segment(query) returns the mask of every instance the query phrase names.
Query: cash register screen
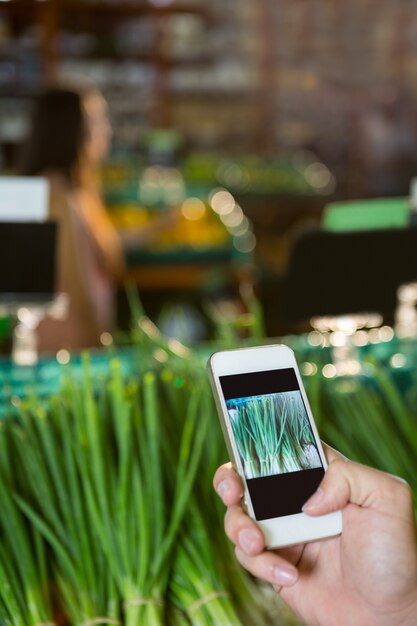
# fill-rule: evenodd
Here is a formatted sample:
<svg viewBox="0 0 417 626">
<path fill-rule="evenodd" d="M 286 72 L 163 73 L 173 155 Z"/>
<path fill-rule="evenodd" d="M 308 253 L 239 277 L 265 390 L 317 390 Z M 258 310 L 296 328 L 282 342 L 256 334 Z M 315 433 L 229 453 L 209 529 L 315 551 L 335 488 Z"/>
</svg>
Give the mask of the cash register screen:
<svg viewBox="0 0 417 626">
<path fill-rule="evenodd" d="M 14 304 L 47 303 L 52 301 L 55 293 L 55 267 L 57 227 L 56 223 L 19 223 L 1 222 L 0 227 L 0 304 Z"/>
</svg>

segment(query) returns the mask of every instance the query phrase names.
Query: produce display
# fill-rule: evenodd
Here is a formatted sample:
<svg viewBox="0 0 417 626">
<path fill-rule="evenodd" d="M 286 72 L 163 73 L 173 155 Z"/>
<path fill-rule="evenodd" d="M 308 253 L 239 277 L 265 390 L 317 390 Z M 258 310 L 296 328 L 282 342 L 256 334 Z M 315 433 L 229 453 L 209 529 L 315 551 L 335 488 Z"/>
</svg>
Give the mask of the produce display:
<svg viewBox="0 0 417 626">
<path fill-rule="evenodd" d="M 402 477 L 409 483 L 413 490 L 417 511 L 417 414 L 415 401 L 416 381 L 412 381 L 412 388 L 403 379 L 402 384 L 391 370 L 371 360 L 363 376 L 328 379 L 321 375 L 312 378 L 308 387 L 308 392 L 321 436 L 335 447 L 351 458 Z"/>
<path fill-rule="evenodd" d="M 117 229 L 124 231 L 135 229 L 159 229 L 159 233 L 152 241 L 152 245 L 142 245 L 128 251 L 126 258 L 128 266 L 134 266 L 183 263 L 222 263 L 231 266 L 250 264 L 257 243 L 258 256 L 273 246 L 267 262 L 274 268 L 277 261 L 277 240 L 268 243 L 271 232 L 276 228 L 280 231 L 303 216 L 316 214 L 325 198 L 332 194 L 335 188 L 335 179 L 327 167 L 308 151 L 294 151 L 267 157 L 248 154 L 227 155 L 221 152 L 194 151 L 190 153 L 175 166 L 148 165 L 131 154 L 115 154 L 103 170 L 103 190 L 110 217 Z M 283 205 L 283 198 L 301 203 L 294 212 Z M 166 230 L 158 228 L 164 223 L 170 225 Z"/>
<path fill-rule="evenodd" d="M 103 176 L 105 198 L 111 220 L 117 229 L 124 230 L 135 228 L 145 228 L 165 221 L 169 228 L 162 229 L 149 248 L 142 246 L 141 255 L 156 256 L 167 251 L 191 251 L 196 255 L 200 252 L 212 251 L 243 254 L 252 252 L 255 246 L 251 225 L 231 193 L 213 180 L 208 183 L 194 183 L 186 179 L 181 168 L 154 166 L 139 168 L 139 164 L 123 158 L 104 167 Z"/>
<path fill-rule="evenodd" d="M 11 320 L 9 317 L 2 317 L 0 314 L 0 352 L 2 347 L 2 346 L 8 339 L 11 333 L 11 329 L 12 325 Z"/>
<path fill-rule="evenodd" d="M 207 197 L 205 202 L 196 197 L 189 197 L 181 203 L 181 208 L 175 217 L 175 221 L 168 231 L 160 234 L 152 244 L 152 248 L 149 252 L 155 253 L 176 248 L 192 248 L 198 250 L 209 248 L 226 248 L 230 246 L 230 236 L 218 217 L 210 208 Z M 127 230 L 138 227 L 147 227 L 159 219 L 164 214 L 163 210 L 156 211 L 134 203 L 118 204 L 111 209 L 110 216 L 115 227 L 119 230 Z M 169 212 L 165 211 L 167 217 Z"/>
<path fill-rule="evenodd" d="M 193 183 L 218 184 L 223 185 L 233 192 L 241 194 L 260 195 L 265 194 L 288 195 L 326 195 L 332 193 L 335 187 L 335 179 L 326 166 L 318 160 L 312 152 L 299 150 L 286 153 L 271 157 L 262 157 L 258 155 L 225 155 L 221 153 L 211 153 L 197 152 L 190 154 L 183 164 L 183 172 L 185 179 Z"/>
<path fill-rule="evenodd" d="M 219 186 L 240 194 L 313 195 L 330 195 L 335 189 L 335 180 L 331 172 L 312 152 L 299 150 L 267 157 L 263 157 L 255 154 L 227 154 L 220 151 L 211 152 L 197 151 L 191 152 L 174 168 L 166 168 L 158 166 L 147 167 L 145 162 L 138 157 L 115 154 L 103 170 L 103 180 L 108 203 L 137 201 L 146 206 L 161 206 L 181 201 L 188 188 L 192 194 L 201 195 Z M 164 172 L 164 181 L 160 173 Z"/>
<path fill-rule="evenodd" d="M 177 167 L 149 166 L 128 155 L 115 155 L 103 170 L 103 181 L 106 203 L 111 218 L 118 229 L 127 229 L 140 226 L 146 227 L 174 207 L 179 209 L 168 233 L 163 233 L 153 242 L 152 249 L 157 253 L 168 249 L 190 247 L 196 250 L 211 248 L 216 249 L 236 249 L 243 254 L 254 250 L 254 238 L 251 225 L 235 198 L 244 203 L 245 196 L 327 196 L 335 190 L 335 180 L 328 168 L 310 152 L 300 151 L 267 158 L 253 155 L 227 156 L 221 153 L 191 152 Z M 229 200 L 220 203 L 212 200 L 220 194 L 229 194 Z"/>
<path fill-rule="evenodd" d="M 125 375 L 117 358 L 110 361 L 108 372 L 93 379 L 88 354 L 84 358 L 82 383 L 72 378 L 69 366 L 60 391 L 43 402 L 33 394 L 16 407 L 11 405 L 9 419 L 4 419 L 0 433 L 0 497 L 3 503 L 0 518 L 0 622 L 3 626 L 124 624 L 129 625 L 188 624 L 221 626 L 277 623 L 265 607 L 264 591 L 235 564 L 232 547 L 222 529 L 223 509 L 211 486 L 214 469 L 227 458 L 201 360 L 174 342 L 166 342 L 147 319 L 142 319 L 134 337 L 137 342 L 135 375 Z"/>
<path fill-rule="evenodd" d="M 251 625 L 296 623 L 269 592 L 237 567 L 232 546 L 223 533 L 223 507 L 211 488 L 214 469 L 227 458 L 205 371 L 206 356 L 215 346 L 203 346 L 194 353 L 177 342 L 163 337 L 149 319 L 136 310 L 128 370 L 121 359 L 109 357 L 107 368 L 95 376 L 89 355 L 83 356 L 82 379 L 72 376 L 71 363 L 63 369 L 61 389 L 47 398 L 38 398 L 35 391 L 11 405 L 0 429 L 0 624 L 7 626 L 61 625 L 92 626 L 103 624 L 128 625 Z M 371 350 L 360 354 L 361 372 L 354 376 L 329 376 L 329 351 L 301 344 L 305 339 L 287 338 L 297 350 L 310 402 L 321 436 L 350 457 L 405 477 L 417 493 L 417 456 L 416 383 L 405 359 L 392 361 L 392 349 L 415 355 L 415 341 L 396 343 L 396 338 L 382 344 L 389 359 L 376 359 Z M 220 328 L 216 348 L 239 344 L 237 328 L 242 328 L 238 323 Z M 258 343 L 262 338 L 262 321 L 255 301 L 248 314 L 253 336 L 244 343 Z"/>
</svg>

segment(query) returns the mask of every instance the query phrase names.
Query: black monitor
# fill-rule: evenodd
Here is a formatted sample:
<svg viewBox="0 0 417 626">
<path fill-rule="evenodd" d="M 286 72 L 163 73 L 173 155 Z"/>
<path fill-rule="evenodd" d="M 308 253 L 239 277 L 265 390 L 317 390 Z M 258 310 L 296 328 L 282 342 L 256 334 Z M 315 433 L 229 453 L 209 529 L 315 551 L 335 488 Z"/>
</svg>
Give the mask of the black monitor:
<svg viewBox="0 0 417 626">
<path fill-rule="evenodd" d="M 392 320 L 397 303 L 397 290 L 399 286 L 417 280 L 417 228 L 404 228 L 336 233 L 312 229 L 301 234 L 294 243 L 289 262 L 289 267 L 282 286 L 282 311 L 285 321 L 294 324 L 319 316 L 335 316 L 358 313 L 373 312 L 379 313 Z"/>
<path fill-rule="evenodd" d="M 52 222 L 42 223 L 20 223 L 0 222 L 0 305 L 42 305 L 50 303 L 54 300 L 55 290 L 56 247 L 57 231 L 57 224 Z"/>
</svg>

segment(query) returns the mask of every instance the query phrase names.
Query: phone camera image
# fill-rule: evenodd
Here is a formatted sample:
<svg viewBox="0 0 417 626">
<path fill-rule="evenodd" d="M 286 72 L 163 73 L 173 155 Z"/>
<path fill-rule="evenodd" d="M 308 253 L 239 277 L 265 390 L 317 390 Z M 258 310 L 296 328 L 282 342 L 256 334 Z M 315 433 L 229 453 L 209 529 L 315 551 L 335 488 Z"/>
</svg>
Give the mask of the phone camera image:
<svg viewBox="0 0 417 626">
<path fill-rule="evenodd" d="M 283 369 L 233 375 L 221 376 L 220 380 L 230 424 L 256 518 L 262 520 L 301 513 L 303 504 L 316 490 L 324 475 L 324 468 L 294 368 Z"/>
<path fill-rule="evenodd" d="M 226 405 L 245 474 L 246 479 L 256 478 L 323 467 L 300 391 L 267 394 L 227 400 Z"/>
</svg>

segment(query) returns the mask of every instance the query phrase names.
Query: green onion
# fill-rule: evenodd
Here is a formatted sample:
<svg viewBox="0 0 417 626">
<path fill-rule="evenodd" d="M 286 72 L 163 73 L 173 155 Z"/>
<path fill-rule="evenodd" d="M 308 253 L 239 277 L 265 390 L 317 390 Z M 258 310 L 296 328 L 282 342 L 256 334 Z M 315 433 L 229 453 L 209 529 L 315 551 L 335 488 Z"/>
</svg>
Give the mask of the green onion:
<svg viewBox="0 0 417 626">
<path fill-rule="evenodd" d="M 319 461 L 313 435 L 300 393 L 296 391 L 270 395 L 245 398 L 234 401 L 228 401 L 229 414 L 237 445 L 245 467 L 245 473 L 248 478 L 254 478 L 276 474 L 301 470 L 316 466 Z"/>
</svg>

